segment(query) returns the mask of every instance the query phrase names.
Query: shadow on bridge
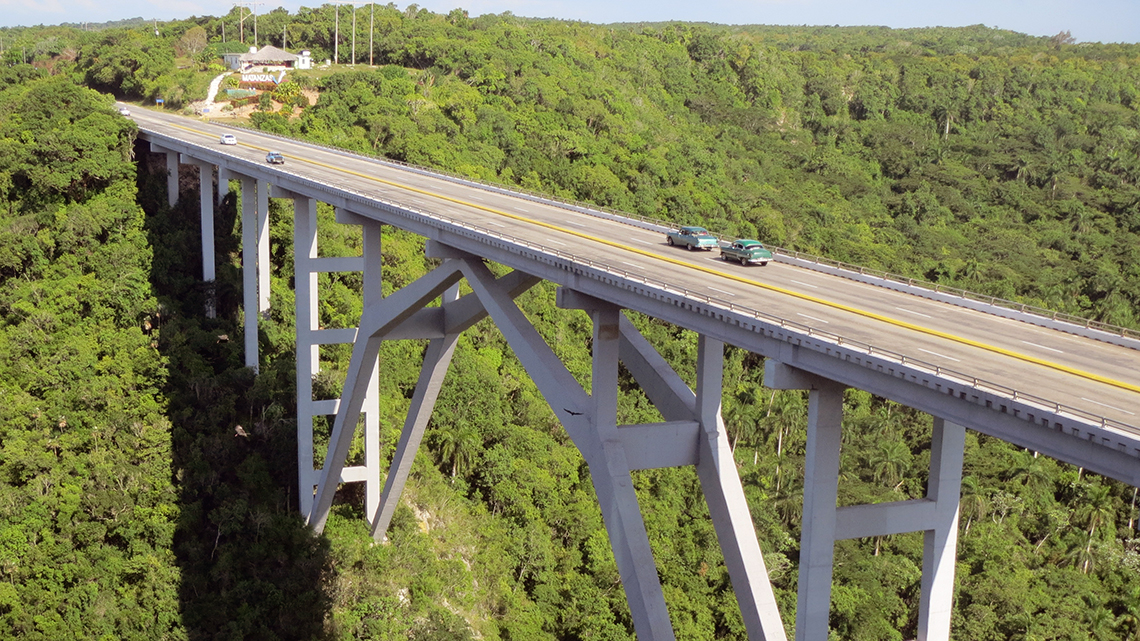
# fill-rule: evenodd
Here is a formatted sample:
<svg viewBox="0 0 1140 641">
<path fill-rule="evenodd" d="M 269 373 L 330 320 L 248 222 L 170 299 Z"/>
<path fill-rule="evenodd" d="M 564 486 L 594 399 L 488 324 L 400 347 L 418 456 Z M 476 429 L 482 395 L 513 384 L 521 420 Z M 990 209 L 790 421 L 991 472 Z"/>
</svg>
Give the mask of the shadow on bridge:
<svg viewBox="0 0 1140 641">
<path fill-rule="evenodd" d="M 147 233 L 155 254 L 150 278 L 161 307 L 159 350 L 167 360 L 166 410 L 172 426 L 172 474 L 180 496 L 174 552 L 181 572 L 180 603 L 183 623 L 190 639 L 323 639 L 331 602 L 328 590 L 332 568 L 327 538 L 314 537 L 301 516 L 292 489 L 297 485 L 294 366 L 292 354 L 285 354 L 266 366 L 257 378 L 243 363 L 239 316 L 241 273 L 227 261 L 222 261 L 215 287 L 217 318 L 209 320 L 202 312 L 211 293 L 201 281 L 198 198 L 188 194 L 173 210 L 166 205 L 164 166 L 147 167 L 145 148 L 139 148 L 138 200 L 147 214 Z M 239 242 L 232 233 L 236 218 L 235 196 L 230 193 L 217 211 L 217 251 L 224 256 L 238 251 Z"/>
</svg>

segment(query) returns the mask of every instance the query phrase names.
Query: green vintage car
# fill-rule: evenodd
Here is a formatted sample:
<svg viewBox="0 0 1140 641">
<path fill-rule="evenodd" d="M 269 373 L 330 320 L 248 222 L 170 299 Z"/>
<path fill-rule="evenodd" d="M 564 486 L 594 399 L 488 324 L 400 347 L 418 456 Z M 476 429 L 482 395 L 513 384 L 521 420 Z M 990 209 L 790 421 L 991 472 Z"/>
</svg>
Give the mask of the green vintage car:
<svg viewBox="0 0 1140 641">
<path fill-rule="evenodd" d="M 718 246 L 718 242 L 715 236 L 709 234 L 705 228 L 694 226 L 685 226 L 677 230 L 668 232 L 666 240 L 669 245 L 678 245 L 683 246 L 690 250 L 700 249 L 710 251 Z"/>
<path fill-rule="evenodd" d="M 764 267 L 774 256 L 760 241 L 748 239 L 738 239 L 728 246 L 721 246 L 721 259 L 728 261 L 739 261 L 742 265 L 757 264 Z"/>
</svg>

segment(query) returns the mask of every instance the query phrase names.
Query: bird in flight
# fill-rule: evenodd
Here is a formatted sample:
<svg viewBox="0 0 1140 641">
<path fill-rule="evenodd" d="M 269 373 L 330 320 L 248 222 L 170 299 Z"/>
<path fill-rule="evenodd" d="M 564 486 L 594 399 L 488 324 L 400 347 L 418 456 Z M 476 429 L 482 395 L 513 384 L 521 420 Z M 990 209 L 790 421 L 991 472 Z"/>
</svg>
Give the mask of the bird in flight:
<svg viewBox="0 0 1140 641">
<path fill-rule="evenodd" d="M 584 414 L 581 412 L 576 412 L 571 410 L 567 408 L 564 408 L 564 411 L 568 413 L 569 415 L 574 416 L 578 416 Z"/>
</svg>

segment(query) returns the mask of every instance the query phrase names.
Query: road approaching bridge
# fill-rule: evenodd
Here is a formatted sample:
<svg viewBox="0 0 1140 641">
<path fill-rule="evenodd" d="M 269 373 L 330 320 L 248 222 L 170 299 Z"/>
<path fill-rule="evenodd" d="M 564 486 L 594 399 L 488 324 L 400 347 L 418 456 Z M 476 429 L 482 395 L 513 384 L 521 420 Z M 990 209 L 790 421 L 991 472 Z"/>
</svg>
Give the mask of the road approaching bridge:
<svg viewBox="0 0 1140 641">
<path fill-rule="evenodd" d="M 374 535 L 382 539 L 460 332 L 485 316 L 493 318 L 588 462 L 640 639 L 672 639 L 672 632 L 629 475 L 631 469 L 696 465 L 751 639 L 785 638 L 719 414 L 722 344 L 728 343 L 767 357 L 765 384 L 776 389 L 811 389 L 796 639 L 826 640 L 833 548 L 835 540 L 922 530 L 926 536 L 919 627 L 922 639 L 948 639 L 964 428 L 973 429 L 1133 485 L 1140 483 L 1140 341 L 974 303 L 957 305 L 929 292 L 917 296 L 852 273 L 806 268 L 794 257 L 778 253 L 764 269 L 725 263 L 713 252 L 689 252 L 667 245 L 664 226 L 655 223 L 253 132 L 137 109 L 131 114 L 154 152 L 166 153 L 174 202 L 179 161 L 202 167 L 204 279 L 213 280 L 212 171 L 216 166 L 221 190 L 234 178 L 242 182 L 247 364 L 257 368 L 256 321 L 268 304 L 268 196 L 294 199 L 297 275 L 299 444 L 301 509 L 319 531 L 339 482 L 365 481 Z M 926 500 L 835 508 L 843 388 L 856 387 L 934 415 L 931 485 Z M 559 284 L 559 305 L 587 310 L 594 322 L 593 391 L 581 389 L 511 300 L 542 278 Z M 399 338 L 429 339 L 423 369 L 395 458 L 382 476 L 374 404 L 378 341 Z M 387 298 L 380 295 L 380 223 L 426 236 L 430 254 L 444 260 L 439 268 Z M 620 313 L 631 309 L 695 331 L 699 334 L 698 388 L 691 391 Z M 363 270 L 365 310 L 359 328 L 321 330 L 315 325 L 318 271 Z M 339 222 L 364 226 L 364 256 L 350 260 L 317 257 L 314 203 L 318 200 L 337 206 Z M 317 345 L 331 342 L 354 342 L 352 363 L 341 399 L 312 399 L 311 378 L 320 367 Z M 617 360 L 622 360 L 666 420 L 652 425 L 616 426 Z M 312 415 L 337 415 L 324 469 L 313 470 Z M 367 465 L 345 469 L 343 465 L 359 414 L 365 415 Z M 502 263 L 515 271 L 496 280 L 482 261 Z M 460 299 L 456 284 L 465 279 L 474 292 Z M 219 145 L 222 133 L 235 133 L 238 145 Z M 284 164 L 266 164 L 268 151 L 280 152 Z"/>
</svg>

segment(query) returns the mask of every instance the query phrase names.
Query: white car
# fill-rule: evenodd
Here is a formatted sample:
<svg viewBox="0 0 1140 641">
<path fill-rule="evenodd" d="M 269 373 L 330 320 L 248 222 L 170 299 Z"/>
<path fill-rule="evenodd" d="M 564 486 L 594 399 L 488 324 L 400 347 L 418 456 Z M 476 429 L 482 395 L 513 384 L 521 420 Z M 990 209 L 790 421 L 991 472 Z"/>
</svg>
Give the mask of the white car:
<svg viewBox="0 0 1140 641">
<path fill-rule="evenodd" d="M 118 113 L 123 116 L 130 116 L 130 112 L 128 108 L 126 107 L 119 107 L 118 109 Z"/>
<path fill-rule="evenodd" d="M 220 138 L 220 143 L 224 145 L 236 145 L 237 143 L 236 137 L 232 134 L 223 134 Z"/>
</svg>

